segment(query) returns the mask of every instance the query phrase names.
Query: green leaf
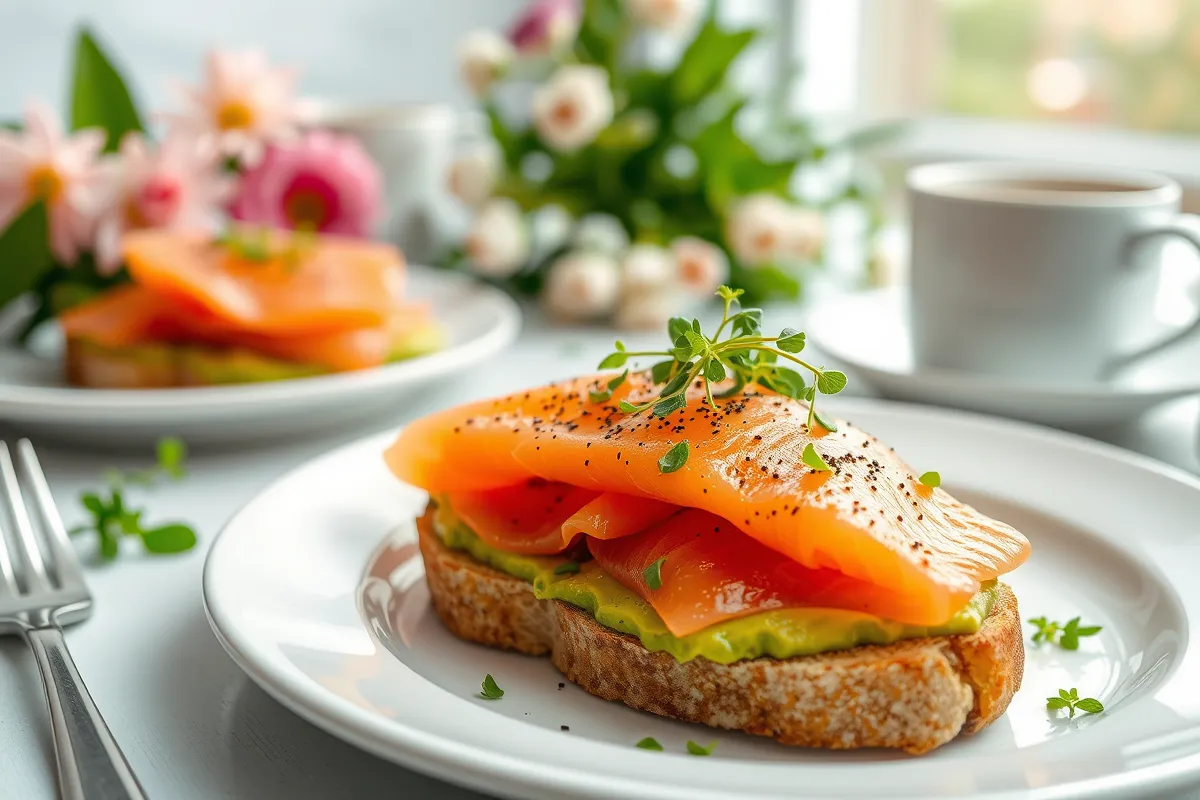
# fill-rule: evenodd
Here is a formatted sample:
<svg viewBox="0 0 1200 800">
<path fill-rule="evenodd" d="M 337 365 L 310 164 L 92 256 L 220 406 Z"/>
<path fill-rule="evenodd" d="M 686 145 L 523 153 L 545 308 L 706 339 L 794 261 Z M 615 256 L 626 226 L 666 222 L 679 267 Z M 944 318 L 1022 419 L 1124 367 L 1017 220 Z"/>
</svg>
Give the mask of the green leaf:
<svg viewBox="0 0 1200 800">
<path fill-rule="evenodd" d="M 651 367 L 651 379 L 656 384 L 665 383 L 670 377 L 672 366 L 677 363 L 673 359 L 658 362 Z"/>
<path fill-rule="evenodd" d="M 781 350 L 791 353 L 799 353 L 804 349 L 806 341 L 805 333 L 791 328 L 786 328 L 781 332 L 776 344 Z"/>
<path fill-rule="evenodd" d="M 553 571 L 553 575 L 560 575 L 575 574 L 579 572 L 581 568 L 580 563 L 573 561 L 566 561 L 556 566 Z"/>
<path fill-rule="evenodd" d="M 197 540 L 195 532 L 186 525 L 176 523 L 164 525 L 153 529 L 142 532 L 141 536 L 146 550 L 152 553 L 161 554 L 170 554 L 188 551 L 195 547 Z"/>
<path fill-rule="evenodd" d="M 740 370 L 735 372 L 734 377 L 734 384 L 726 390 L 713 394 L 717 398 L 725 398 L 734 397 L 741 393 L 747 383 L 746 376 Z"/>
<path fill-rule="evenodd" d="M 1060 647 L 1066 650 L 1073 651 L 1078 650 L 1079 644 L 1078 636 L 1072 631 L 1064 631 L 1059 639 L 1058 643 Z"/>
<path fill-rule="evenodd" d="M 749 308 L 741 311 L 731 318 L 731 325 L 735 336 L 756 336 L 761 332 L 762 310 L 758 308 Z"/>
<path fill-rule="evenodd" d="M 179 437 L 164 437 L 157 442 L 157 461 L 159 469 L 174 479 L 179 480 L 186 476 L 186 471 L 184 466 L 187 455 L 186 444 Z"/>
<path fill-rule="evenodd" d="M 787 367 L 776 367 L 767 375 L 763 376 L 763 381 L 772 389 L 781 394 L 795 399 L 802 395 L 806 387 L 805 379 L 801 374 Z"/>
<path fill-rule="evenodd" d="M 687 752 L 692 755 L 699 756 L 709 756 L 713 751 L 719 742 L 715 740 L 707 746 L 700 745 L 689 739 L 686 744 Z"/>
<path fill-rule="evenodd" d="M 588 394 L 590 402 L 597 403 L 605 402 L 611 398 L 613 392 L 606 390 L 598 391 L 594 390 L 590 390 Z"/>
<path fill-rule="evenodd" d="M 669 337 L 672 342 L 676 341 L 686 333 L 690 328 L 690 324 L 687 320 L 680 317 L 673 317 L 669 319 L 667 327 Z"/>
<path fill-rule="evenodd" d="M 935 471 L 927 471 L 918 478 L 919 482 L 924 485 L 931 488 L 938 488 L 941 484 L 940 474 Z"/>
<path fill-rule="evenodd" d="M 657 751 L 663 751 L 663 746 L 655 739 L 651 737 L 646 737 L 637 742 L 636 747 L 643 749 Z"/>
<path fill-rule="evenodd" d="M 826 430 L 832 433 L 838 431 L 838 428 L 835 423 L 824 417 L 818 412 L 814 410 L 813 415 L 816 422 Z"/>
<path fill-rule="evenodd" d="M 827 464 L 823 458 L 816 450 L 813 444 L 810 442 L 805 447 L 802 453 L 802 461 L 811 468 L 818 471 L 831 471 L 831 467 Z"/>
<path fill-rule="evenodd" d="M 823 394 L 830 395 L 839 393 L 847 386 L 847 377 L 844 373 L 834 370 L 821 372 L 817 377 L 816 385 L 819 391 Z"/>
<path fill-rule="evenodd" d="M 1074 633 L 1080 637 L 1092 636 L 1097 634 L 1102 631 L 1102 626 L 1083 626 L 1075 629 Z"/>
<path fill-rule="evenodd" d="M 1069 701 L 1073 700 L 1076 695 L 1077 697 L 1076 689 L 1072 688 L 1070 691 L 1062 689 L 1058 690 L 1058 695 L 1065 700 Z"/>
<path fill-rule="evenodd" d="M 652 411 L 653 415 L 660 418 L 666 417 L 669 414 L 686 406 L 687 400 L 685 394 L 678 394 L 667 398 L 655 404 Z"/>
<path fill-rule="evenodd" d="M 103 128 L 107 134 L 106 152 L 115 152 L 123 135 L 128 132 L 145 130 L 143 124 L 124 81 L 89 31 L 84 27 L 79 33 L 75 49 L 73 82 L 71 98 L 70 121 L 72 130 L 94 127 Z"/>
<path fill-rule="evenodd" d="M 624 367 L 628 359 L 628 355 L 623 352 L 614 352 L 605 357 L 598 365 L 598 369 L 611 369 Z"/>
<path fill-rule="evenodd" d="M 482 682 L 482 690 L 480 693 L 483 698 L 491 700 L 499 699 L 503 697 L 505 693 L 497 684 L 495 680 L 491 674 L 486 674 Z"/>
<path fill-rule="evenodd" d="M 30 205 L 10 223 L 8 227 L 0 236 L 0 308 L 34 288 L 41 277 L 51 269 L 54 260 L 49 247 L 47 212 L 44 202 L 38 201 Z"/>
<path fill-rule="evenodd" d="M 1104 705 L 1098 700 L 1094 698 L 1083 698 L 1076 703 L 1077 708 L 1088 713 L 1096 714 L 1104 712 Z"/>
<path fill-rule="evenodd" d="M 660 394 L 660 398 L 675 394 L 685 388 L 688 384 L 690 380 L 690 372 L 689 365 L 685 364 L 669 382 L 665 385 Z"/>
<path fill-rule="evenodd" d="M 718 358 L 710 358 L 707 362 L 705 368 L 704 373 L 707 380 L 715 383 L 722 381 L 726 378 L 726 371 L 724 366 Z"/>
<path fill-rule="evenodd" d="M 611 398 L 614 390 L 624 383 L 630 371 L 627 369 L 616 377 L 607 382 L 605 390 L 597 391 L 589 391 L 589 399 L 593 402 L 604 402 Z"/>
<path fill-rule="evenodd" d="M 662 456 L 658 460 L 658 466 L 661 474 L 667 474 L 675 472 L 685 465 L 689 456 L 689 441 L 686 439 L 675 445 Z"/>
<path fill-rule="evenodd" d="M 710 14 L 681 58 L 671 79 L 670 92 L 672 100 L 676 105 L 685 106 L 695 104 L 722 84 L 732 63 L 757 36 L 757 32 L 752 30 L 726 32 L 720 29 Z"/>
<path fill-rule="evenodd" d="M 644 570 L 643 575 L 645 582 L 650 590 L 657 590 L 662 587 L 661 568 L 666 559 L 665 557 L 660 557 L 651 564 Z"/>
<path fill-rule="evenodd" d="M 113 561 L 119 554 L 119 541 L 117 537 L 104 529 L 98 529 L 99 537 L 99 552 L 102 559 L 106 561 Z"/>
<path fill-rule="evenodd" d="M 638 410 L 635 405 L 625 400 L 621 400 L 618 405 L 619 410 L 625 413 L 634 413 Z"/>
<path fill-rule="evenodd" d="M 1059 697 L 1049 697 L 1047 700 L 1047 709 L 1056 710 L 1068 707 L 1069 703 L 1065 700 Z"/>
<path fill-rule="evenodd" d="M 81 495 L 80 500 L 83 506 L 99 520 L 103 518 L 107 512 L 107 508 L 99 496 L 94 493 L 89 492 Z"/>
<path fill-rule="evenodd" d="M 678 361 L 685 362 L 705 352 L 708 343 L 703 336 L 689 327 L 680 338 L 676 340 L 676 345 L 673 349 L 673 354 Z"/>
</svg>

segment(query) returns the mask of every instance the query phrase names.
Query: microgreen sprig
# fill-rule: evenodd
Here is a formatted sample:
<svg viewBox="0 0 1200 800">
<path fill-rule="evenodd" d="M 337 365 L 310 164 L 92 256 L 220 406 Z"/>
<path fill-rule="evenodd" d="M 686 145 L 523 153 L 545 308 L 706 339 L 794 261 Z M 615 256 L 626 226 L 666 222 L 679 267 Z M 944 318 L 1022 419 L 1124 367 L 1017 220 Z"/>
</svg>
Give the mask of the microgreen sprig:
<svg viewBox="0 0 1200 800">
<path fill-rule="evenodd" d="M 1080 698 L 1075 687 L 1068 690 L 1060 689 L 1057 696 L 1047 697 L 1047 710 L 1055 711 L 1065 708 L 1069 710 L 1069 717 L 1074 718 L 1077 709 L 1092 714 L 1102 713 L 1104 709 L 1103 703 L 1095 698 Z"/>
<path fill-rule="evenodd" d="M 1027 622 L 1037 628 L 1032 637 L 1033 643 L 1038 644 L 1047 643 L 1056 644 L 1064 649 L 1073 651 L 1079 649 L 1079 638 L 1093 636 L 1102 631 L 1102 626 L 1081 626 L 1081 617 L 1075 617 L 1064 624 L 1059 622 L 1049 621 L 1045 616 L 1030 618 Z"/>
<path fill-rule="evenodd" d="M 149 527 L 141 521 L 146 509 L 128 507 L 125 489 L 129 485 L 153 486 L 161 475 L 178 481 L 185 476 L 186 447 L 181 440 L 171 437 L 158 441 L 156 468 L 123 473 L 114 470 L 107 473 L 107 494 L 100 492 L 84 492 L 79 499 L 91 518 L 87 523 L 76 526 L 69 532 L 73 535 L 95 532 L 99 539 L 98 551 L 102 560 L 113 561 L 120 553 L 119 541 L 122 535 L 138 536 L 147 552 L 159 554 L 184 552 L 193 548 L 197 541 L 195 530 L 181 522 Z"/>
<path fill-rule="evenodd" d="M 716 294 L 725 303 L 722 318 L 713 336 L 705 335 L 699 321 L 673 317 L 667 325 L 672 347 L 661 351 L 628 351 L 622 341 L 615 342 L 615 350 L 600 362 L 599 369 L 623 368 L 631 357 L 667 357 L 653 365 L 650 371 L 652 381 L 663 386 L 655 399 L 637 405 L 623 400 L 617 406 L 625 413 L 637 413 L 650 409 L 655 416 L 663 417 L 686 406 L 688 389 L 696 379 L 702 381 L 708 405 L 716 410 L 716 398 L 736 396 L 749 384 L 758 384 L 789 397 L 808 402 L 808 425 L 811 430 L 815 422 L 831 432 L 837 429 L 817 414 L 815 404 L 816 394 L 836 394 L 845 388 L 847 379 L 844 373 L 815 366 L 797 356 L 805 347 L 805 333 L 786 327 L 776 337 L 762 336 L 762 310 L 755 308 L 741 308 L 738 299 L 743 292 L 723 285 Z M 803 375 L 781 362 L 791 362 L 812 373 L 813 381 L 809 384 Z M 713 386 L 732 378 L 733 384 L 723 391 L 715 391 Z M 616 387 L 610 385 L 605 400 Z M 624 373 L 616 382 L 618 387 L 624 379 Z"/>
</svg>

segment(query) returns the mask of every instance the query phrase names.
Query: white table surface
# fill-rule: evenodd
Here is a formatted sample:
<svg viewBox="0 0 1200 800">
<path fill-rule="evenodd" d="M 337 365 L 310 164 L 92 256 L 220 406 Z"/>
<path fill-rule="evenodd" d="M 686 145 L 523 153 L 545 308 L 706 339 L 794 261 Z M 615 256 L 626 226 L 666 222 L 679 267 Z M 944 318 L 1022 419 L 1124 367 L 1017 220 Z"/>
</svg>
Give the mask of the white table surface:
<svg viewBox="0 0 1200 800">
<path fill-rule="evenodd" d="M 257 688 L 228 658 L 210 631 L 201 603 L 201 573 L 206 550 L 225 520 L 271 480 L 303 461 L 369 431 L 391 427 L 437 407 L 499 393 L 587 370 L 612 346 L 610 331 L 540 331 L 526 335 L 507 353 L 397 411 L 394 419 L 376 419 L 368 427 L 332 438 L 294 442 L 242 452 L 195 453 L 187 480 L 164 486 L 145 498 L 151 521 L 177 517 L 196 525 L 202 540 L 197 550 L 180 556 L 146 557 L 130 547 L 116 564 L 91 566 L 87 573 L 97 602 L 93 618 L 67 632 L 68 642 L 90 690 L 151 797 L 161 799 L 387 797 L 477 798 L 481 795 L 425 777 L 359 751 L 296 717 Z M 53 758 L 42 691 L 32 660 L 22 642 L 0 640 L 0 799 L 36 800 L 54 797 Z M 1200 401 L 1188 400 L 1168 406 L 1138 422 L 1094 435 L 1200 473 L 1193 446 Z M 78 493 L 101 484 L 103 468 L 146 466 L 146 457 L 73 451 L 69 446 L 40 442 L 39 450 L 67 524 L 79 521 Z M 869 395 L 851 375 L 851 392 Z M 6 437 L 20 432 L 0 429 Z"/>
</svg>

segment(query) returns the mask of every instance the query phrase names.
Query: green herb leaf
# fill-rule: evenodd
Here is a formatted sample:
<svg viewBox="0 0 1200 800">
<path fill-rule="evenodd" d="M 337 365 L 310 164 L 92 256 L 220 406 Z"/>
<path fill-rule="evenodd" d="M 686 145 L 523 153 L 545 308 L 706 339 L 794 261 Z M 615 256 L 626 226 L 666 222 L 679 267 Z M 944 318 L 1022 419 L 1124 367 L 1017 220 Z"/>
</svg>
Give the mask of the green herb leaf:
<svg viewBox="0 0 1200 800">
<path fill-rule="evenodd" d="M 800 398 L 806 390 L 806 382 L 801 374 L 787 367 L 774 367 L 769 374 L 763 375 L 763 382 L 767 384 L 769 388 L 779 393 L 794 399 Z"/>
<path fill-rule="evenodd" d="M 497 684 L 495 680 L 491 674 L 486 674 L 482 682 L 482 687 L 481 696 L 486 699 L 493 700 L 502 698 L 505 693 Z"/>
<path fill-rule="evenodd" d="M 618 403 L 619 410 L 625 413 L 633 413 L 638 410 L 636 406 L 628 401 L 623 400 Z"/>
<path fill-rule="evenodd" d="M 604 390 L 600 391 L 590 390 L 588 394 L 589 400 L 590 402 L 597 403 L 604 402 L 612 398 L 612 392 L 608 390 Z"/>
<path fill-rule="evenodd" d="M 1053 710 L 1069 707 L 1069 701 L 1065 700 L 1060 697 L 1049 697 L 1047 700 L 1047 708 Z"/>
<path fill-rule="evenodd" d="M 839 393 L 847 386 L 847 378 L 845 374 L 839 371 L 831 371 L 820 372 L 817 377 L 816 385 L 818 390 L 823 394 L 830 395 Z"/>
<path fill-rule="evenodd" d="M 838 431 L 838 428 L 835 423 L 824 417 L 818 412 L 814 410 L 813 413 L 816 422 L 822 426 L 826 430 L 832 433 Z"/>
<path fill-rule="evenodd" d="M 1076 628 L 1074 632 L 1076 636 L 1083 637 L 1092 636 L 1097 634 L 1102 631 L 1102 626 L 1082 626 Z"/>
<path fill-rule="evenodd" d="M 799 353 L 804 349 L 806 341 L 806 337 L 804 333 L 791 328 L 786 328 L 781 332 L 776 344 L 780 349 L 790 353 Z"/>
<path fill-rule="evenodd" d="M 1085 712 L 1093 714 L 1103 713 L 1104 709 L 1104 705 L 1098 700 L 1094 698 L 1082 698 L 1076 704 L 1076 708 Z"/>
<path fill-rule="evenodd" d="M 804 464 L 817 471 L 831 471 L 831 468 L 817 451 L 811 441 L 805 447 L 802 453 L 802 460 Z"/>
<path fill-rule="evenodd" d="M 683 467 L 687 462 L 690 452 L 689 441 L 685 439 L 679 442 L 672 447 L 663 456 L 658 459 L 658 464 L 661 474 L 673 473 Z"/>
<path fill-rule="evenodd" d="M 598 369 L 611 369 L 624 367 L 628 359 L 628 355 L 623 352 L 614 352 L 605 357 L 598 365 Z"/>
<path fill-rule="evenodd" d="M 730 321 L 734 334 L 738 336 L 756 336 L 761 332 L 762 310 L 757 308 L 747 308 L 733 316 Z"/>
<path fill-rule="evenodd" d="M 1062 698 L 1065 700 L 1070 701 L 1077 697 L 1077 690 L 1073 688 L 1069 690 L 1060 689 L 1058 693 L 1060 698 Z"/>
<path fill-rule="evenodd" d="M 636 747 L 647 750 L 660 751 L 664 750 L 663 746 L 658 741 L 652 737 L 646 737 L 637 742 Z"/>
<path fill-rule="evenodd" d="M 684 336 L 685 332 L 691 328 L 690 323 L 685 319 L 678 317 L 673 317 L 669 319 L 667 327 L 669 339 L 674 342 Z"/>
<path fill-rule="evenodd" d="M 580 572 L 581 566 L 578 562 L 572 561 L 566 561 L 556 566 L 553 571 L 553 575 L 560 575 L 575 574 Z"/>
<path fill-rule="evenodd" d="M 193 529 L 185 524 L 169 524 L 140 532 L 145 549 L 149 552 L 159 554 L 170 554 L 184 552 L 192 549 L 196 544 L 197 538 Z"/>
<path fill-rule="evenodd" d="M 661 566 L 666 562 L 666 557 L 660 557 L 651 564 L 644 570 L 643 575 L 645 581 L 649 589 L 654 590 L 660 589 L 662 585 L 661 572 Z"/>
<path fill-rule="evenodd" d="M 658 362 L 651 367 L 651 380 L 656 384 L 662 384 L 669 380 L 672 368 L 677 362 L 673 359 Z"/>
<path fill-rule="evenodd" d="M 185 462 L 187 455 L 186 444 L 179 437 L 166 437 L 159 440 L 157 444 L 157 454 L 158 468 L 173 479 L 179 480 L 186 476 Z"/>
<path fill-rule="evenodd" d="M 692 755 L 699 756 L 709 756 L 713 751 L 719 742 L 715 740 L 706 747 L 696 743 L 694 741 L 688 740 L 686 744 L 687 752 Z"/>
<path fill-rule="evenodd" d="M 119 538 L 106 529 L 99 529 L 99 552 L 102 559 L 106 561 L 111 561 L 116 559 L 119 554 Z"/>
<path fill-rule="evenodd" d="M 939 473 L 935 471 L 928 471 L 919 476 L 918 480 L 922 484 L 931 488 L 938 488 L 941 484 L 941 478 Z"/>
<path fill-rule="evenodd" d="M 678 394 L 663 400 L 654 405 L 652 412 L 654 416 L 662 418 L 686 406 L 687 400 L 685 394 Z"/>
<path fill-rule="evenodd" d="M 1033 644 L 1049 643 L 1056 644 L 1067 651 L 1076 651 L 1079 646 L 1079 638 L 1095 635 L 1102 631 L 1102 626 L 1085 626 L 1081 624 L 1081 617 L 1074 617 L 1065 624 L 1048 620 L 1045 616 L 1039 616 L 1026 621 L 1037 628 L 1031 638 Z"/>
<path fill-rule="evenodd" d="M 70 121 L 72 131 L 92 127 L 102 127 L 107 133 L 105 152 L 115 152 L 125 132 L 144 130 L 144 126 L 123 79 L 89 31 L 85 28 L 80 30 L 76 45 L 74 59 L 74 73 L 71 98 Z"/>
<path fill-rule="evenodd" d="M 704 375 L 707 380 L 714 383 L 722 381 L 726 378 L 726 370 L 723 364 L 717 358 L 710 358 L 707 362 L 704 371 Z"/>
</svg>

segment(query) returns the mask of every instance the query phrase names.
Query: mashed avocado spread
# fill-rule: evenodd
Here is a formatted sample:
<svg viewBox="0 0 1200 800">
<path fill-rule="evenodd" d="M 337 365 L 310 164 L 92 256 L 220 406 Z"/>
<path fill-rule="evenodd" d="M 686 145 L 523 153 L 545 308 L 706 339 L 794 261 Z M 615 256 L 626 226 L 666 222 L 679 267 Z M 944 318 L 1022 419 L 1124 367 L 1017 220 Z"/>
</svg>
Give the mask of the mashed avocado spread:
<svg viewBox="0 0 1200 800">
<path fill-rule="evenodd" d="M 490 547 L 454 515 L 447 502 L 439 502 L 434 522 L 436 531 L 448 547 L 466 552 L 480 562 L 531 583 L 537 598 L 561 600 L 592 613 L 601 625 L 636 637 L 651 651 L 666 651 L 683 663 L 699 656 L 721 664 L 765 656 L 783 659 L 874 644 L 887 644 L 903 639 L 976 632 L 991 610 L 995 595 L 995 581 L 988 581 L 964 608 L 943 625 L 928 627 L 906 625 L 857 612 L 814 608 L 772 610 L 720 623 L 680 638 L 671 634 L 652 606 L 604 572 L 595 562 L 584 562 L 576 574 L 555 574 L 554 569 L 568 560 L 562 557 L 513 554 Z"/>
</svg>

